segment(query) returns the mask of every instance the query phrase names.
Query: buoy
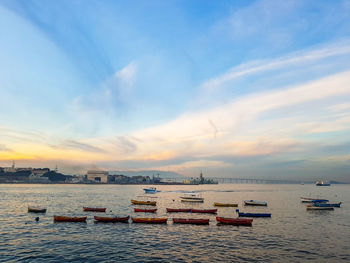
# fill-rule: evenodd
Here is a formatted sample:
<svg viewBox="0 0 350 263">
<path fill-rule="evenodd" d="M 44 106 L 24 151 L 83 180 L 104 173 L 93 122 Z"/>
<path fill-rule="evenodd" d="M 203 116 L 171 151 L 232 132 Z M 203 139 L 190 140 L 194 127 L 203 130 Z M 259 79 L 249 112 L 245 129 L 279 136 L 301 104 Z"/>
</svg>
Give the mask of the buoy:
<svg viewBox="0 0 350 263">
<path fill-rule="evenodd" d="M 35 221 L 38 222 L 40 218 L 38 216 L 37 218 L 36 216 Z"/>
</svg>

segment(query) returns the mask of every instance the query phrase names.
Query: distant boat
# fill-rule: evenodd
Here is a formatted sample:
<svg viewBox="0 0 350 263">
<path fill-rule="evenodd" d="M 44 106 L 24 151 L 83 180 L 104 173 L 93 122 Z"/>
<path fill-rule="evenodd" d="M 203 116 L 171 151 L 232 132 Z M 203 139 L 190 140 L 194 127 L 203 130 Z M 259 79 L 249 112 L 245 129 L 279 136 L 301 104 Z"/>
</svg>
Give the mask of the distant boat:
<svg viewBox="0 0 350 263">
<path fill-rule="evenodd" d="M 248 200 L 245 200 L 244 203 L 245 205 L 260 206 L 267 206 L 267 202 L 265 201 Z"/>
<path fill-rule="evenodd" d="M 200 219 L 184 218 L 173 218 L 173 223 L 176 224 L 191 224 L 204 225 L 208 225 L 209 223 L 209 219 Z"/>
<path fill-rule="evenodd" d="M 217 209 L 191 209 L 191 212 L 194 213 L 210 213 L 215 214 L 217 213 Z"/>
<path fill-rule="evenodd" d="M 306 203 L 325 203 L 330 201 L 326 199 L 321 199 L 309 198 L 301 197 L 301 202 Z"/>
<path fill-rule="evenodd" d="M 154 213 L 158 210 L 156 209 L 142 209 L 134 208 L 134 212 L 143 212 L 150 213 Z"/>
<path fill-rule="evenodd" d="M 153 194 L 157 192 L 161 192 L 159 191 L 157 191 L 155 187 L 151 187 L 143 189 L 145 192 L 146 193 Z"/>
<path fill-rule="evenodd" d="M 340 203 L 314 203 L 313 206 L 320 207 L 340 207 L 340 206 L 342 202 L 338 202 Z"/>
<path fill-rule="evenodd" d="M 237 207 L 238 205 L 239 204 L 231 203 L 220 203 L 214 202 L 214 206 L 223 207 Z"/>
<path fill-rule="evenodd" d="M 204 198 L 200 197 L 200 194 L 198 193 L 184 193 L 184 196 L 180 197 L 182 202 L 204 202 Z"/>
<path fill-rule="evenodd" d="M 217 222 L 221 223 L 221 224 L 238 225 L 251 226 L 253 221 L 253 219 L 250 219 L 234 218 L 216 217 Z"/>
<path fill-rule="evenodd" d="M 239 212 L 239 209 L 236 209 L 237 214 L 238 212 L 239 217 L 271 217 L 271 213 L 247 213 Z"/>
<path fill-rule="evenodd" d="M 75 217 L 59 216 L 54 216 L 54 221 L 59 222 L 86 222 L 87 217 Z"/>
<path fill-rule="evenodd" d="M 306 210 L 334 210 L 334 208 L 332 207 L 320 207 L 312 205 L 310 205 L 306 207 Z"/>
<path fill-rule="evenodd" d="M 87 212 L 105 212 L 106 210 L 106 208 L 99 208 L 87 207 L 83 207 L 83 210 Z"/>
<path fill-rule="evenodd" d="M 166 209 L 168 213 L 175 212 L 182 212 L 187 213 L 191 212 L 191 209 L 176 208 L 166 208 Z"/>
<path fill-rule="evenodd" d="M 128 222 L 129 218 L 129 216 L 123 217 L 100 217 L 94 216 L 95 221 L 98 222 L 111 223 L 120 222 L 124 222 L 124 223 Z"/>
<path fill-rule="evenodd" d="M 156 201 L 143 201 L 131 200 L 131 203 L 137 205 L 149 205 L 156 206 Z"/>
<path fill-rule="evenodd" d="M 37 213 L 46 213 L 46 210 L 48 209 L 40 207 L 36 207 L 28 206 L 28 212 Z"/>
<path fill-rule="evenodd" d="M 317 181 L 316 184 L 316 186 L 329 186 L 332 184 L 328 183 L 321 181 Z"/>
<path fill-rule="evenodd" d="M 167 218 L 137 218 L 133 217 L 132 220 L 133 223 L 139 223 L 154 224 L 158 224 L 167 223 Z"/>
</svg>

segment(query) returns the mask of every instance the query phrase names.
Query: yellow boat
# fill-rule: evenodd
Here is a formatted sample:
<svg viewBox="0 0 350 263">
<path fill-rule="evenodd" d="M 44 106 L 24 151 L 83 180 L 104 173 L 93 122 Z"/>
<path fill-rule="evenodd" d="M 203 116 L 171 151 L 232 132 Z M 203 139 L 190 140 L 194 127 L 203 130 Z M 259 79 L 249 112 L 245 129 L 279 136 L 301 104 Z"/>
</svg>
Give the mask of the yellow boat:
<svg viewBox="0 0 350 263">
<path fill-rule="evenodd" d="M 220 203 L 214 202 L 214 206 L 225 207 L 237 207 L 238 205 L 239 204 L 227 203 Z"/>
<path fill-rule="evenodd" d="M 131 203 L 137 205 L 149 205 L 156 206 L 156 201 L 143 201 L 131 200 Z"/>
</svg>

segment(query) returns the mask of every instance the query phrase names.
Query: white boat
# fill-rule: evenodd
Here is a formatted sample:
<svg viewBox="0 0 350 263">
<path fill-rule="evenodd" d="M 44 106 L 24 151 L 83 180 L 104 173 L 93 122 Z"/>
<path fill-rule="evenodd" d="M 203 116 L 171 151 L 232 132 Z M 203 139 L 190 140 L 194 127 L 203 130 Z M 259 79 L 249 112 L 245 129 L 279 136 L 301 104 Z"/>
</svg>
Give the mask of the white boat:
<svg viewBox="0 0 350 263">
<path fill-rule="evenodd" d="M 185 195 L 180 197 L 182 202 L 204 202 L 204 198 L 201 197 L 199 193 L 185 193 L 183 194 Z"/>
</svg>

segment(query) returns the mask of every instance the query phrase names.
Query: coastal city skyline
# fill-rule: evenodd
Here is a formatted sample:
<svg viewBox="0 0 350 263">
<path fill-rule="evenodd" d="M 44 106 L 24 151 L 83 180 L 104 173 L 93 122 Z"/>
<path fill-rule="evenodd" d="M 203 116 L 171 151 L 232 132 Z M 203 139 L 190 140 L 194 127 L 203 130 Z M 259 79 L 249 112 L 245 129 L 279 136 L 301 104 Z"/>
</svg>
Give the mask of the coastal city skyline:
<svg viewBox="0 0 350 263">
<path fill-rule="evenodd" d="M 106 1 L 62 1 L 46 4 L 41 1 L 0 1 L 0 166 L 9 168 L 15 160 L 17 167 L 58 167 L 63 173 L 84 174 L 89 169 L 141 171 L 145 170 L 170 171 L 186 176 L 198 176 L 201 169 L 207 177 L 273 178 L 291 180 L 330 180 L 350 182 L 350 1 L 221 1 L 217 3 L 209 1 L 140 1 L 128 2 Z"/>
</svg>

